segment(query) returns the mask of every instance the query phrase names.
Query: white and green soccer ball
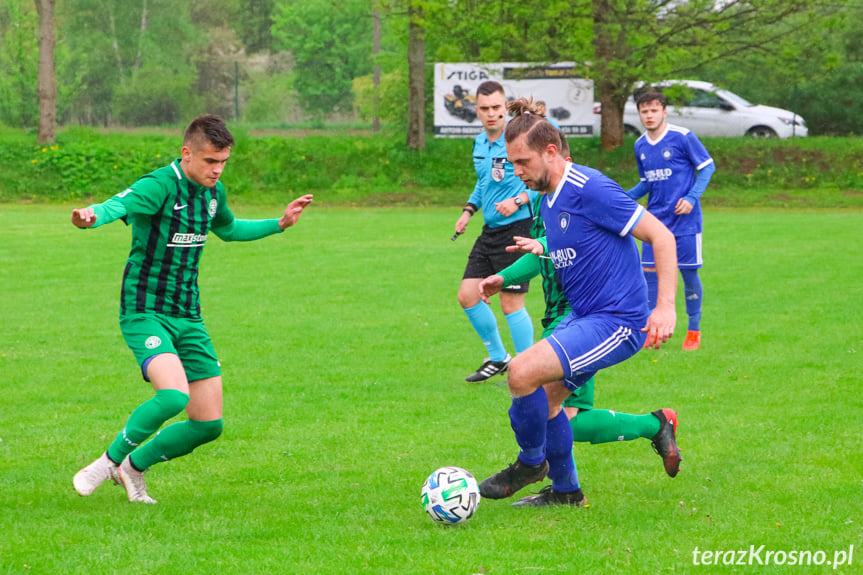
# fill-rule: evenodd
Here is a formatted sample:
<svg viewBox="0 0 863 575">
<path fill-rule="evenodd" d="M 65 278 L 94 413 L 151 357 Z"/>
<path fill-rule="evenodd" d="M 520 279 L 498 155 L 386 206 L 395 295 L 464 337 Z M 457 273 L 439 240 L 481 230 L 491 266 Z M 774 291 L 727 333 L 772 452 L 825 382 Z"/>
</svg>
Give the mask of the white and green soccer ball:
<svg viewBox="0 0 863 575">
<path fill-rule="evenodd" d="M 455 524 L 465 522 L 476 512 L 481 498 L 476 480 L 469 472 L 461 468 L 449 466 L 437 469 L 428 477 L 423 486 L 421 494 L 423 507 L 431 519 L 437 522 L 445 524 Z"/>
</svg>

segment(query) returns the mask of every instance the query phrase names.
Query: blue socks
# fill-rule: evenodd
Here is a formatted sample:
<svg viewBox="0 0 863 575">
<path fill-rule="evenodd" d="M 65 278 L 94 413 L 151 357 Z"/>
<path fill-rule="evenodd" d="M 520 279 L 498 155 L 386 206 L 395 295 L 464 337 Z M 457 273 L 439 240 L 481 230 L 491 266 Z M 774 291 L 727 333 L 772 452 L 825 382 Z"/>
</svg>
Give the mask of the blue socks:
<svg viewBox="0 0 863 575">
<path fill-rule="evenodd" d="M 546 459 L 545 449 L 548 417 L 548 399 L 544 389 L 541 387 L 530 395 L 512 398 L 512 404 L 509 412 L 512 428 L 521 451 L 518 459 L 523 463 L 529 465 L 539 465 Z M 570 450 L 572 442 L 570 438 Z"/>
<path fill-rule="evenodd" d="M 549 477 L 555 490 L 563 492 L 575 491 L 579 486 L 575 465 L 572 455 L 573 436 L 569 421 L 563 409 L 555 418 L 548 420 L 548 400 L 544 389 L 541 387 L 532 394 L 522 397 L 514 397 L 509 412 L 512 428 L 515 432 L 516 440 L 521 450 L 518 459 L 526 465 L 539 465 L 547 458 L 549 462 Z"/>
<path fill-rule="evenodd" d="M 701 280 L 698 274 L 698 269 L 685 269 L 681 271 L 683 279 L 686 305 L 686 309 L 689 320 L 688 330 L 693 331 L 700 331 L 700 322 L 702 311 L 702 299 L 703 293 Z"/>
<path fill-rule="evenodd" d="M 689 319 L 688 330 L 693 331 L 700 331 L 700 322 L 702 311 L 702 299 L 703 295 L 702 284 L 698 273 L 698 269 L 681 269 L 680 272 L 684 282 L 684 287 L 686 307 L 687 314 Z M 656 307 L 658 284 L 657 276 L 656 272 L 645 271 L 644 273 L 648 292 L 648 306 L 651 311 Z"/>
<path fill-rule="evenodd" d="M 658 290 L 658 277 L 656 271 L 644 271 L 644 275 L 647 285 L 648 309 L 652 311 L 656 306 Z"/>
<path fill-rule="evenodd" d="M 493 361 L 503 361 L 506 357 L 507 353 L 504 347 L 499 333 L 496 319 L 494 313 L 488 305 L 484 302 L 480 301 L 476 306 L 464 309 L 472 326 L 481 338 L 489 354 L 489 358 Z"/>
<path fill-rule="evenodd" d="M 575 464 L 572 453 L 573 439 L 572 431 L 569 420 L 564 410 L 561 410 L 559 414 L 547 423 L 546 453 L 549 464 L 548 476 L 552 481 L 552 485 L 555 490 L 561 492 L 569 492 L 577 490 L 579 486 Z"/>
<path fill-rule="evenodd" d="M 520 353 L 530 347 L 534 342 L 534 326 L 526 308 L 521 308 L 515 312 L 505 315 L 515 347 L 516 353 Z"/>
</svg>

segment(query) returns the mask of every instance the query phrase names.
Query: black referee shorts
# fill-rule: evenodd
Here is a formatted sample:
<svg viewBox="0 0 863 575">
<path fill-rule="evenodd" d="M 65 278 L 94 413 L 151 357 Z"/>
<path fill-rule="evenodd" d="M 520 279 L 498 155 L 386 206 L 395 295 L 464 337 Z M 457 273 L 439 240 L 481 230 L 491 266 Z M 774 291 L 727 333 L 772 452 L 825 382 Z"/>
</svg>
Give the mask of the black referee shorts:
<svg viewBox="0 0 863 575">
<path fill-rule="evenodd" d="M 482 279 L 490 276 L 509 266 L 523 255 L 519 252 L 509 252 L 505 250 L 506 246 L 514 245 L 513 236 L 530 237 L 532 218 L 526 218 L 513 223 L 498 227 L 484 226 L 482 232 L 474 244 L 469 256 L 463 279 Z M 527 293 L 529 289 L 529 281 L 518 285 L 505 287 L 502 291 L 513 293 Z"/>
</svg>

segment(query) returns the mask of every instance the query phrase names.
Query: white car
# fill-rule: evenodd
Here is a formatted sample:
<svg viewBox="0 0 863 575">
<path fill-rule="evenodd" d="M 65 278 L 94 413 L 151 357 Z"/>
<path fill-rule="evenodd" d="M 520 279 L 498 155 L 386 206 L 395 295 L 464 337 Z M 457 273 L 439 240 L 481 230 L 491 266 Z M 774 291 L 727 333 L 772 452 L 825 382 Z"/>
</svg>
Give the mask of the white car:
<svg viewBox="0 0 863 575">
<path fill-rule="evenodd" d="M 668 80 L 651 85 L 661 88 L 680 86 L 685 88 L 685 104 L 681 106 L 668 105 L 667 122 L 687 128 L 700 137 L 734 137 L 745 136 L 761 138 L 773 138 L 804 137 L 809 134 L 804 119 L 790 111 L 774 107 L 752 104 L 741 97 L 707 82 L 688 80 Z M 643 129 L 634 100 L 630 98 L 625 105 L 623 121 L 625 134 L 640 135 Z M 596 116 L 595 133 L 600 134 L 600 104 L 596 104 L 593 109 Z"/>
</svg>

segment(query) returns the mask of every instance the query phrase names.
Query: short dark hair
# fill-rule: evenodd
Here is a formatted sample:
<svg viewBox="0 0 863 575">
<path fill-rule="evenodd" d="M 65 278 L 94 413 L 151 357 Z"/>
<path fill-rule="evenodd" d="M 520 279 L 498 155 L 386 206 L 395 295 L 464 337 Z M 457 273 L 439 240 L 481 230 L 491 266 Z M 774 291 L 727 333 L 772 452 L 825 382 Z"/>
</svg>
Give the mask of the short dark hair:
<svg viewBox="0 0 863 575">
<path fill-rule="evenodd" d="M 636 107 L 639 110 L 642 104 L 657 101 L 661 104 L 663 108 L 667 108 L 668 100 L 661 92 L 654 90 L 648 90 L 637 95 L 635 99 Z"/>
<path fill-rule="evenodd" d="M 561 131 L 559 131 L 560 145 L 558 149 L 558 153 L 561 157 L 565 159 L 571 155 L 571 151 L 566 138 L 565 134 Z"/>
<path fill-rule="evenodd" d="M 206 114 L 196 118 L 190 123 L 185 132 L 183 142 L 184 146 L 189 146 L 193 144 L 200 144 L 205 141 L 210 143 L 213 147 L 220 150 L 234 146 L 234 139 L 227 127 L 224 121 L 220 116 L 212 114 Z"/>
<path fill-rule="evenodd" d="M 476 91 L 476 96 L 482 95 L 487 96 L 492 94 L 496 92 L 499 92 L 505 95 L 505 92 L 503 87 L 498 81 L 489 80 L 484 82 L 479 85 Z"/>
<path fill-rule="evenodd" d="M 544 115 L 544 104 L 538 104 L 531 99 L 521 97 L 517 99 L 507 103 L 507 110 L 515 117 L 507 125 L 505 132 L 505 143 L 511 143 L 522 134 L 526 134 L 526 143 L 529 148 L 540 153 L 549 144 L 554 144 L 559 150 L 561 146 L 561 131 L 549 122 Z"/>
</svg>

